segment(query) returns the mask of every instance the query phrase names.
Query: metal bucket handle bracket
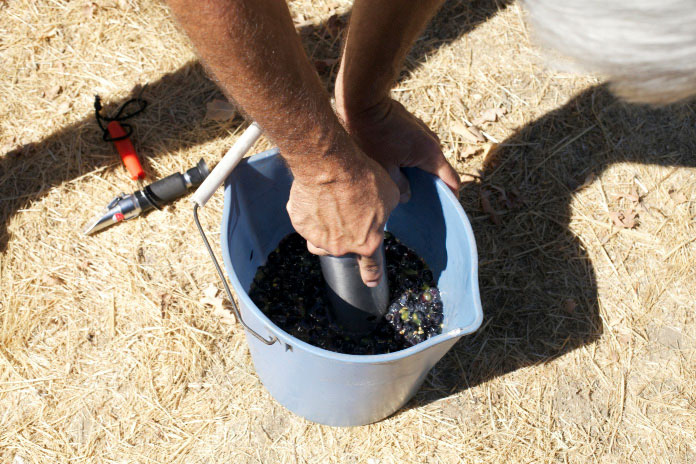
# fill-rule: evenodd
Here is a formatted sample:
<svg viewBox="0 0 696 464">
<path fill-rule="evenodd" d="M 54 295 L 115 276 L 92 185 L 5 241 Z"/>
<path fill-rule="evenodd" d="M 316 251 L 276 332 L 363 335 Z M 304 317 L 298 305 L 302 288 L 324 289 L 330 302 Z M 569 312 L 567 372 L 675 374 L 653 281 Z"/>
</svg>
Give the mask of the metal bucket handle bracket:
<svg viewBox="0 0 696 464">
<path fill-rule="evenodd" d="M 237 305 L 234 300 L 227 281 L 203 229 L 199 221 L 198 212 L 199 204 L 194 204 L 193 210 L 194 220 L 208 252 L 215 267 L 218 275 L 222 282 L 229 300 L 232 306 L 233 311 L 235 315 L 245 329 L 260 341 L 267 345 L 272 345 L 279 340 L 273 335 L 268 339 L 265 338 L 246 324 L 242 317 Z"/>
<path fill-rule="evenodd" d="M 271 345 L 278 341 L 276 337 L 272 336 L 268 339 L 263 337 L 246 324 L 242 317 L 237 305 L 234 300 L 227 281 L 206 236 L 198 218 L 198 208 L 204 206 L 214 193 L 222 184 L 247 152 L 260 136 L 262 132 L 261 128 L 255 123 L 251 123 L 214 169 L 205 179 L 192 196 L 194 221 L 197 227 L 223 285 L 235 315 L 245 329 L 260 341 L 267 345 Z"/>
</svg>

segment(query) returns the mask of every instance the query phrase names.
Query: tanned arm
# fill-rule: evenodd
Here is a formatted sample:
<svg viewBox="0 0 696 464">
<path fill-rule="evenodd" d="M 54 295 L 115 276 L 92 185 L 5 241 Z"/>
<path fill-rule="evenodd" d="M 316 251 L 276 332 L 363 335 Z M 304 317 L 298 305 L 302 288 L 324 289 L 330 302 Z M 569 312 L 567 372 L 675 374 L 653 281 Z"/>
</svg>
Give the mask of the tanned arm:
<svg viewBox="0 0 696 464">
<path fill-rule="evenodd" d="M 355 0 L 335 89 L 336 106 L 346 128 L 366 154 L 379 162 L 387 169 L 399 186 L 403 194 L 408 185 L 400 172 L 399 167 L 415 166 L 437 175 L 456 193 L 459 186 L 459 177 L 443 155 L 438 138 L 422 121 L 411 114 L 400 104 L 390 98 L 389 93 L 399 73 L 408 50 L 444 1 L 440 0 L 395 1 L 391 0 Z"/>
<path fill-rule="evenodd" d="M 172 10 L 194 44 L 202 60 L 224 93 L 238 104 L 265 132 L 278 146 L 294 177 L 287 208 L 294 227 L 307 240 L 310 252 L 339 255 L 351 252 L 360 255 L 361 274 L 366 284 L 373 286 L 378 283 L 382 270 L 374 254 L 382 241 L 384 224 L 398 201 L 398 189 L 381 167 L 362 152 L 343 128 L 333 112 L 327 94 L 303 49 L 284 0 L 168 0 Z"/>
</svg>

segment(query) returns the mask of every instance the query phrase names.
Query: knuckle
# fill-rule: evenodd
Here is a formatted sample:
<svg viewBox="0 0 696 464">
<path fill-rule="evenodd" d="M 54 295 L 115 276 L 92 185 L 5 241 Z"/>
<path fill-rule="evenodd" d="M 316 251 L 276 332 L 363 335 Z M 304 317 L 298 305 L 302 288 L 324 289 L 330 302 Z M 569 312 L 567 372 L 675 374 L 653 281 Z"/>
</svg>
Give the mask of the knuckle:
<svg viewBox="0 0 696 464">
<path fill-rule="evenodd" d="M 296 208 L 294 202 L 291 200 L 287 202 L 286 206 L 286 210 L 289 216 L 291 221 L 294 225 L 298 218 L 298 216 Z"/>
<path fill-rule="evenodd" d="M 323 250 L 320 248 L 315 246 L 308 241 L 307 243 L 307 247 L 310 252 L 311 253 L 317 255 L 321 255 L 323 254 Z"/>
<path fill-rule="evenodd" d="M 323 248 L 334 256 L 342 256 L 350 252 L 342 240 L 334 239 L 328 240 Z"/>
<path fill-rule="evenodd" d="M 383 240 L 383 234 L 379 233 L 373 233 L 368 239 L 365 245 L 366 256 L 371 256 L 375 254 L 381 245 Z"/>
</svg>

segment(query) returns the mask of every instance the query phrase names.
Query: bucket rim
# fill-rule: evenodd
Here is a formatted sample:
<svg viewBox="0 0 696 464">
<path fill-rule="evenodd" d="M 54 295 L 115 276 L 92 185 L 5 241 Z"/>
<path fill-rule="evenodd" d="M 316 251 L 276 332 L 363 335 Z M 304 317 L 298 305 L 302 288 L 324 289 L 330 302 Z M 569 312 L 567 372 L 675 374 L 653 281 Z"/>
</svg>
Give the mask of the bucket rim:
<svg viewBox="0 0 696 464">
<path fill-rule="evenodd" d="M 314 355 L 334 361 L 362 364 L 379 364 L 395 362 L 435 346 L 474 332 L 482 325 L 483 315 L 478 282 L 478 256 L 477 247 L 470 221 L 458 200 L 450 189 L 442 180 L 431 174 L 425 173 L 434 178 L 437 190 L 444 194 L 444 199 L 456 212 L 464 226 L 466 237 L 470 244 L 469 295 L 474 307 L 475 317 L 471 323 L 463 327 L 458 327 L 437 335 L 408 348 L 391 353 L 367 355 L 348 354 L 335 352 L 312 345 L 297 338 L 284 331 L 270 320 L 251 299 L 241 283 L 232 265 L 228 239 L 231 210 L 230 206 L 232 199 L 232 184 L 236 169 L 225 179 L 224 201 L 220 239 L 224 263 L 228 278 L 237 297 L 243 303 L 241 306 L 250 310 L 260 319 L 267 330 L 281 342 L 292 347 L 298 347 Z M 244 159 L 240 164 L 252 164 L 279 156 L 279 148 L 273 148 Z"/>
</svg>

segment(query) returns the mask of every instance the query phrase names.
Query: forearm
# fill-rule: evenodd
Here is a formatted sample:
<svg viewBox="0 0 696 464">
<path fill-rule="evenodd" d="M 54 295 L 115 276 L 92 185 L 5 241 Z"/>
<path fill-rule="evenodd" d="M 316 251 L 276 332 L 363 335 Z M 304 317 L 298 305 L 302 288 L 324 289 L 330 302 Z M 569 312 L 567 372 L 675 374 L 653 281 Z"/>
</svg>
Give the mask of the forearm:
<svg viewBox="0 0 696 464">
<path fill-rule="evenodd" d="M 285 0 L 168 0 L 173 12 L 193 42 L 202 60 L 222 90 L 252 118 L 259 123 L 266 133 L 279 147 L 295 176 L 315 175 L 317 163 L 325 168 L 332 163 L 351 163 L 346 158 L 346 150 L 336 149 L 346 143 L 348 136 L 341 127 L 330 105 L 327 94 L 306 55 L 293 25 Z"/>
<path fill-rule="evenodd" d="M 355 112 L 372 107 L 388 96 L 407 53 L 413 42 L 422 31 L 443 2 L 443 0 L 416 0 L 407 2 L 388 0 L 355 0 L 336 85 L 336 102 L 340 112 Z"/>
</svg>

